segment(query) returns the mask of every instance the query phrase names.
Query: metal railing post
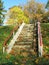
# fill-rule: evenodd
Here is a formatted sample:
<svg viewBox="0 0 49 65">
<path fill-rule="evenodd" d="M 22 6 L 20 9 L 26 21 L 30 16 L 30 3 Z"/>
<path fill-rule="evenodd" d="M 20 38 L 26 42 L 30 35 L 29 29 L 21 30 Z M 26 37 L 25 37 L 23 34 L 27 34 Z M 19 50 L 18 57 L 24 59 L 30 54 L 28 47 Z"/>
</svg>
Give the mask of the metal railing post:
<svg viewBox="0 0 49 65">
<path fill-rule="evenodd" d="M 38 34 L 38 53 L 39 57 L 43 55 L 43 48 L 42 37 L 41 33 L 40 22 L 37 22 Z"/>
</svg>

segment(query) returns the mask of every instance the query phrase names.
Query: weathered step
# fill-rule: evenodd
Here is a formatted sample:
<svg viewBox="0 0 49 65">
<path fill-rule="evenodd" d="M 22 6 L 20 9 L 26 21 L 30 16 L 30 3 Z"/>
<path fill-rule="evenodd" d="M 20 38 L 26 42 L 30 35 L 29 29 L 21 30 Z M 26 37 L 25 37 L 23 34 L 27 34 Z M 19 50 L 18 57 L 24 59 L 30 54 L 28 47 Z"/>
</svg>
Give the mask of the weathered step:
<svg viewBox="0 0 49 65">
<path fill-rule="evenodd" d="M 33 42 L 16 42 L 15 45 L 32 45 Z"/>
<path fill-rule="evenodd" d="M 24 26 L 28 26 L 26 27 L 31 26 L 34 24 L 27 24 Z"/>
<path fill-rule="evenodd" d="M 28 42 L 32 42 L 33 40 L 33 38 L 27 38 L 29 39 L 25 38 L 19 38 L 16 40 L 20 42 L 21 41 Z"/>
<path fill-rule="evenodd" d="M 28 39 L 32 39 L 33 37 L 33 35 L 25 35 L 27 36 L 23 35 L 25 36 L 20 35 L 19 38 Z"/>
<path fill-rule="evenodd" d="M 24 27 L 23 30 L 33 30 L 33 27 Z"/>
<path fill-rule="evenodd" d="M 29 28 L 27 27 L 31 27 L 30 28 L 34 26 L 33 24 L 27 24 L 23 27 Z"/>
<path fill-rule="evenodd" d="M 31 48 L 31 45 L 14 45 L 13 49 L 14 47 L 15 49 L 18 48 Z"/>
<path fill-rule="evenodd" d="M 25 33 L 23 32 L 28 33 L 33 33 L 33 30 L 26 30 L 28 31 L 24 30 L 20 33 Z"/>
<path fill-rule="evenodd" d="M 24 33 L 24 32 L 27 33 L 27 32 L 30 33 L 34 31 L 32 30 L 26 30 L 28 31 L 24 30 L 21 32 Z"/>
<path fill-rule="evenodd" d="M 27 34 L 25 35 L 19 35 L 20 38 L 27 37 L 32 38 L 33 36 L 34 35 Z"/>
<path fill-rule="evenodd" d="M 30 35 L 34 33 L 32 32 L 27 32 L 23 31 L 23 33 L 22 31 L 20 35 L 25 35 L 29 33 L 30 33 Z"/>
<path fill-rule="evenodd" d="M 20 39 L 19 41 L 19 39 L 15 42 L 33 42 L 33 39 L 28 39 L 30 40 L 26 39 L 22 39 L 24 40 Z"/>
<path fill-rule="evenodd" d="M 22 32 L 21 33 L 19 36 L 33 36 L 33 32 L 24 32 L 26 31 Z"/>
<path fill-rule="evenodd" d="M 23 31 L 27 30 L 28 31 L 33 31 L 33 28 L 23 28 Z"/>
<path fill-rule="evenodd" d="M 30 27 L 32 26 L 27 26 L 29 27 L 25 26 L 22 28 L 25 29 L 33 30 L 33 27 L 35 26 Z"/>
</svg>

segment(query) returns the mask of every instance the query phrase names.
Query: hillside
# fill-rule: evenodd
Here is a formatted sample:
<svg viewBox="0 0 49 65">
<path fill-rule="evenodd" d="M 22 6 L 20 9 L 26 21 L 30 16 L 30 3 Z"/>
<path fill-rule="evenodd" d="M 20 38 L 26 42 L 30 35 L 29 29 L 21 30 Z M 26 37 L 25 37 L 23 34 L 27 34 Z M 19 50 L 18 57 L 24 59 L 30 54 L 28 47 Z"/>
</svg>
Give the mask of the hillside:
<svg viewBox="0 0 49 65">
<path fill-rule="evenodd" d="M 43 57 L 36 57 L 36 55 L 35 56 L 30 53 L 31 55 L 29 55 L 27 57 L 22 56 L 19 52 L 18 55 L 14 54 L 14 52 L 13 53 L 14 55 L 11 55 L 11 54 L 6 54 L 6 53 L 5 54 L 2 54 L 2 47 L 3 47 L 3 44 L 6 38 L 10 35 L 10 33 L 13 28 L 13 26 L 0 26 L 0 59 L 1 59 L 0 64 L 5 64 L 6 65 L 8 64 L 9 65 L 13 64 L 13 65 L 15 64 L 15 65 L 20 65 L 23 64 L 22 61 L 25 63 L 26 62 L 26 65 L 29 65 L 31 63 L 31 65 L 35 65 L 35 64 L 43 65 L 44 64 L 45 65 L 46 64 L 46 65 L 49 65 L 49 56 L 46 55 L 49 54 L 49 23 L 41 23 L 41 30 L 42 30 L 43 48 L 44 49 L 44 56 Z M 26 53 L 23 54 L 26 55 Z M 20 52 L 20 51 L 19 51 Z M 40 61 L 39 61 L 40 60 Z"/>
<path fill-rule="evenodd" d="M 2 53 L 2 47 L 4 46 L 2 46 L 5 40 L 9 35 L 11 31 L 13 28 L 13 26 L 0 26 L 0 57 Z"/>
<path fill-rule="evenodd" d="M 49 23 L 43 23 L 41 24 L 42 34 L 43 42 L 44 50 L 44 54 L 49 54 Z"/>
</svg>

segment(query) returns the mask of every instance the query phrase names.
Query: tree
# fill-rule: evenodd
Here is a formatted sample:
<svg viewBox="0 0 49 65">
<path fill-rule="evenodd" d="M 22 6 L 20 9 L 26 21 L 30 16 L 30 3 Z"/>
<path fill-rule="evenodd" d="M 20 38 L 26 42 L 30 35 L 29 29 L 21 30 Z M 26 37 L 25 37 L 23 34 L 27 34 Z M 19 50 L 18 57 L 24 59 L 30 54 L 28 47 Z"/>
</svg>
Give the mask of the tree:
<svg viewBox="0 0 49 65">
<path fill-rule="evenodd" d="M 43 4 L 39 3 L 38 3 L 34 0 L 30 0 L 26 6 L 24 8 L 25 15 L 28 16 L 31 21 L 36 21 L 40 19 L 41 21 L 42 18 L 42 14 L 45 12 L 45 8 Z"/>
<path fill-rule="evenodd" d="M 29 20 L 27 16 L 25 16 L 23 10 L 18 6 L 13 6 L 13 7 L 9 9 L 9 13 L 7 14 L 8 18 L 6 23 L 8 24 L 12 24 L 21 23 L 24 21 L 24 22 L 29 23 Z"/>
<path fill-rule="evenodd" d="M 42 17 L 42 22 L 49 22 L 49 11 L 46 12 L 42 15 L 43 19 Z"/>
<path fill-rule="evenodd" d="M 0 24 L 3 23 L 4 15 L 3 13 L 4 9 L 2 0 L 0 0 Z"/>
</svg>

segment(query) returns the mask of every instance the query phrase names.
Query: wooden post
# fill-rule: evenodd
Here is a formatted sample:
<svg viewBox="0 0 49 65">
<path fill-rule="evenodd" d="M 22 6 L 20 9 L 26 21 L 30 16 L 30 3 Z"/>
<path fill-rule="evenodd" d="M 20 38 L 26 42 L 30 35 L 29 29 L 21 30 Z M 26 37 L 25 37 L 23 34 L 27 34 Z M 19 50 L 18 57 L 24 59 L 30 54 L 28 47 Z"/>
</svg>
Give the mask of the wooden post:
<svg viewBox="0 0 49 65">
<path fill-rule="evenodd" d="M 5 51 L 5 47 L 3 47 L 3 54 Z"/>
</svg>

